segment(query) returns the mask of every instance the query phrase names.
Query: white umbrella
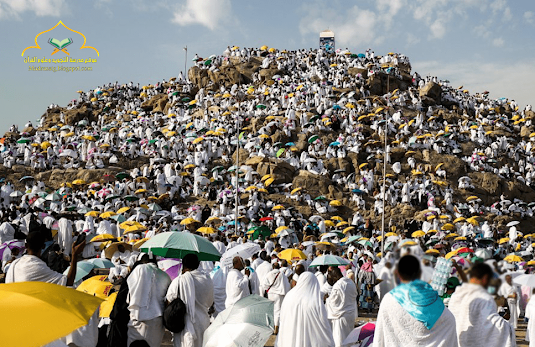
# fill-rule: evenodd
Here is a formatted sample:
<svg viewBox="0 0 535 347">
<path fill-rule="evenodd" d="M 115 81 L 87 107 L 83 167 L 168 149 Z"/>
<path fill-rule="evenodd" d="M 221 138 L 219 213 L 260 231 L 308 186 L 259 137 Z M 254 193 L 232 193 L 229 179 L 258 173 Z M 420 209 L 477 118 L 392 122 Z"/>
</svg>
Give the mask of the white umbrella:
<svg viewBox="0 0 535 347">
<path fill-rule="evenodd" d="M 226 251 L 222 256 L 220 261 L 222 265 L 228 267 L 232 267 L 232 264 L 234 257 L 239 256 L 245 259 L 249 258 L 253 255 L 261 251 L 261 249 L 259 245 L 255 243 L 246 243 L 231 248 L 231 249 Z"/>
<path fill-rule="evenodd" d="M 9 194 L 11 195 L 8 196 L 13 197 L 22 197 L 24 194 L 22 192 L 18 191 L 15 191 Z"/>
<path fill-rule="evenodd" d="M 478 257 L 487 260 L 485 259 L 489 259 L 492 255 L 492 253 L 490 250 L 486 249 L 477 249 L 474 254 Z"/>
<path fill-rule="evenodd" d="M 240 300 L 230 307 L 220 313 L 204 333 L 203 340 L 203 347 L 263 347 L 273 332 L 274 323 L 273 316 L 274 302 L 258 295 L 250 295 Z"/>
<path fill-rule="evenodd" d="M 313 215 L 315 216 L 312 216 L 308 219 L 313 222 L 318 222 L 324 220 L 324 218 L 318 215 Z"/>
<path fill-rule="evenodd" d="M 525 275 L 520 275 L 514 278 L 513 281 L 515 284 L 528 286 L 529 287 L 535 287 L 535 274 L 523 274 Z"/>
<path fill-rule="evenodd" d="M 520 224 L 520 222 L 518 221 L 514 221 L 510 222 L 505 226 L 510 227 Z"/>
</svg>

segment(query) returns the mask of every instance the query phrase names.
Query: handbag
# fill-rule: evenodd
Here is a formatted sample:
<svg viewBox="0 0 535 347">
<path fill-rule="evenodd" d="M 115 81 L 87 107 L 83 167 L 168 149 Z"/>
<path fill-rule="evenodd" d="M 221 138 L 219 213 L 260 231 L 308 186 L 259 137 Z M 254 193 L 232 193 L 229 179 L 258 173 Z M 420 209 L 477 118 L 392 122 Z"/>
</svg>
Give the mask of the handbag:
<svg viewBox="0 0 535 347">
<path fill-rule="evenodd" d="M 264 290 L 264 295 L 262 295 L 266 298 L 268 298 L 268 293 L 271 288 L 274 284 L 280 274 L 280 271 L 276 276 L 274 280 L 273 281 L 273 282 L 265 292 Z"/>
</svg>

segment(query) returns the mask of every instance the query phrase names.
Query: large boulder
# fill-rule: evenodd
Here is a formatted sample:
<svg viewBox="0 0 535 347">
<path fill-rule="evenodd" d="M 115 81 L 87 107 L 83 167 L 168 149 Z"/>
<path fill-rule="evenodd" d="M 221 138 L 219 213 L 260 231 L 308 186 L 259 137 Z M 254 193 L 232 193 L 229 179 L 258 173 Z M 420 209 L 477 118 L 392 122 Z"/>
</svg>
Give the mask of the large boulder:
<svg viewBox="0 0 535 347">
<path fill-rule="evenodd" d="M 441 99 L 442 89 L 440 85 L 436 83 L 432 82 L 429 82 L 423 87 L 419 90 L 420 97 L 428 97 L 432 99 L 437 103 L 440 103 Z"/>
<path fill-rule="evenodd" d="M 262 176 L 269 174 L 273 176 L 275 184 L 291 183 L 294 176 L 295 168 L 286 162 L 276 159 L 270 158 L 257 164 L 256 171 Z"/>
<path fill-rule="evenodd" d="M 148 100 L 144 101 L 141 105 L 141 107 L 144 111 L 161 112 L 163 113 L 166 106 L 168 102 L 168 98 L 167 94 L 157 94 Z"/>
<path fill-rule="evenodd" d="M 314 197 L 322 195 L 329 195 L 329 186 L 332 186 L 332 181 L 325 176 L 317 175 L 305 170 L 300 170 L 298 175 L 293 178 L 292 187 L 301 187 L 307 191 L 310 195 Z"/>
</svg>

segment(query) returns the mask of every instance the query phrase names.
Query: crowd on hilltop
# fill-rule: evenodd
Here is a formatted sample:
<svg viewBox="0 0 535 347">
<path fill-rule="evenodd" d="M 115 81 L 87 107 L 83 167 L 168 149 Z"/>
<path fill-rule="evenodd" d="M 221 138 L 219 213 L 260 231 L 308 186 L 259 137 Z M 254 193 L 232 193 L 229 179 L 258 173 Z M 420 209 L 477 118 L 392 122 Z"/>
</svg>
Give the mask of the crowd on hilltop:
<svg viewBox="0 0 535 347">
<path fill-rule="evenodd" d="M 175 345 L 201 346 L 203 333 L 215 316 L 249 294 L 266 294 L 275 304 L 274 319 L 279 346 L 340 346 L 352 330 L 359 311 L 378 311 L 378 346 L 410 342 L 396 337 L 398 306 L 389 313 L 380 304 L 383 298 L 407 310 L 407 318 L 430 345 L 444 338 L 443 346 L 470 345 L 458 336 L 472 311 L 464 312 L 455 298 L 451 313 L 443 306 L 413 315 L 402 297 L 412 282 L 422 294 L 416 301 L 426 302 L 440 296 L 428 283 L 432 283 L 438 258 L 455 259 L 446 292 L 440 294 L 447 304 L 455 287 L 475 286 L 467 296 L 491 286 L 491 277 L 502 275 L 501 291 L 488 294 L 483 305 L 493 324 L 482 323 L 489 336 L 507 335 L 516 328 L 519 314 L 529 316 L 530 287 L 512 282 L 516 276 L 532 272 L 533 245 L 530 230 L 519 230 L 519 223 L 532 220 L 534 202 L 521 200 L 521 194 L 479 198 L 480 188 L 471 173 L 488 173 L 505 180 L 519 183 L 527 197 L 534 188 L 533 113 L 529 105 L 522 109 L 511 99 L 490 99 L 487 92 L 474 94 L 434 77 L 412 73 L 409 58 L 394 52 L 379 56 L 370 50 L 357 54 L 342 49 L 331 55 L 319 49 L 287 50 L 229 47 L 220 55 L 194 58 L 194 65 L 215 75 L 230 66 L 254 60 L 261 62 L 248 83 L 199 85 L 183 75 L 150 85 L 109 83 L 79 94 L 65 109 L 52 103 L 38 125 L 28 122 L 22 132 L 14 124 L 0 145 L 4 168 L 23 166 L 28 174 L 15 183 L 2 178 L 0 193 L 0 254 L 7 281 L 14 281 L 15 265 L 27 256 L 39 256 L 53 271 L 64 272 L 73 259 L 108 258 L 111 262 L 108 280 L 130 294 L 135 303 L 121 302 L 130 312 L 128 331 L 107 337 L 111 342 L 145 340 L 151 347 L 160 345 L 163 336 L 162 315 L 164 302 L 185 295 L 176 288 L 196 288 L 206 300 L 197 299 L 188 309 L 195 309 L 202 323 L 175 337 Z M 139 252 L 144 242 L 163 232 L 187 232 L 201 235 L 212 243 L 223 258 L 233 249 L 255 249 L 247 256 L 240 255 L 227 264 L 190 258 L 175 262 L 193 275 L 168 277 L 165 260 Z M 111 170 L 94 181 L 53 182 L 40 173 L 54 169 Z M 97 346 L 98 328 L 117 329 L 117 319 L 96 316 L 86 330 L 72 334 L 76 346 Z M 328 192 L 296 184 L 295 177 L 304 175 L 319 182 L 330 182 Z M 50 273 L 50 281 L 77 286 L 96 272 L 74 278 L 72 272 L 62 278 Z M 143 305 L 144 290 L 159 294 L 153 297 L 158 303 L 146 318 L 137 305 Z M 99 114 L 68 124 L 70 112 L 84 108 Z M 492 316 L 499 311 L 491 295 L 504 298 L 499 312 L 510 312 L 509 324 Z M 167 95 L 167 107 L 150 111 L 145 107 L 148 101 Z M 120 172 L 115 169 L 126 160 L 140 162 L 138 167 Z M 441 337 L 432 327 L 438 320 L 452 329 Z M 27 262 L 28 280 L 44 267 Z M 384 236 L 378 222 L 386 207 L 388 211 Z M 316 260 L 329 256 L 339 262 L 310 266 Z M 297 304 L 306 294 L 318 299 L 308 306 Z M 405 205 L 412 215 L 396 216 L 391 212 Z M 388 80 L 386 89 L 381 81 L 378 96 L 372 86 L 385 75 Z M 81 235 L 88 241 L 84 247 L 72 247 Z M 432 88 L 440 90 L 434 100 L 424 92 Z M 310 315 L 290 323 L 298 310 Z M 434 155 L 445 159 L 432 165 L 426 157 Z M 281 164 L 292 173 L 291 178 L 277 170 Z M 60 116 L 57 125 L 48 121 L 52 114 Z M 260 170 L 262 163 L 270 163 L 267 173 Z M 475 267 L 471 279 L 463 272 Z M 452 168 L 451 159 L 465 169 Z M 383 163 L 387 169 L 383 185 Z M 278 71 L 272 76 L 262 71 Z"/>
</svg>

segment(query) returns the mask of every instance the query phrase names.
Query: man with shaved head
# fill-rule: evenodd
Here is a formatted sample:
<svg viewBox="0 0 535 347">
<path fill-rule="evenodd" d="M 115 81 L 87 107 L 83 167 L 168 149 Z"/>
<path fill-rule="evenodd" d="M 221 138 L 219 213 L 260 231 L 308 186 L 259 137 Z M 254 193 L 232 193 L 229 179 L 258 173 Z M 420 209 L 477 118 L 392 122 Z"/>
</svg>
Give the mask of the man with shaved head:
<svg viewBox="0 0 535 347">
<path fill-rule="evenodd" d="M 251 294 L 249 278 L 250 273 L 249 269 L 245 268 L 244 262 L 242 258 L 238 256 L 233 258 L 233 269 L 230 270 L 227 276 L 226 287 L 226 292 L 227 296 L 225 302 L 225 307 L 228 308 L 241 299 Z M 245 269 L 245 275 L 241 271 Z"/>
</svg>

